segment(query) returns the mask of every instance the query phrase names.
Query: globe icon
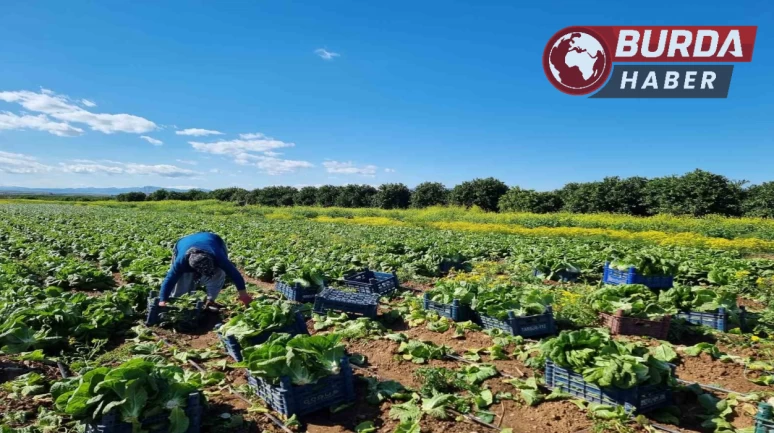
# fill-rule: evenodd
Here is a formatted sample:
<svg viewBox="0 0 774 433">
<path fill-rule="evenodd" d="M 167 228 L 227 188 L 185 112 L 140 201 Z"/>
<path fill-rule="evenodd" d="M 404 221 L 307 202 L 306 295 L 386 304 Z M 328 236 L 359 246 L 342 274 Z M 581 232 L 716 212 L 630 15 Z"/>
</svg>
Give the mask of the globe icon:
<svg viewBox="0 0 774 433">
<path fill-rule="evenodd" d="M 579 31 L 572 31 L 558 38 L 551 48 L 547 58 L 551 73 L 557 82 L 566 87 L 578 91 L 582 91 L 591 87 L 606 76 L 605 71 L 607 63 L 606 53 L 600 41 L 590 34 Z"/>
</svg>

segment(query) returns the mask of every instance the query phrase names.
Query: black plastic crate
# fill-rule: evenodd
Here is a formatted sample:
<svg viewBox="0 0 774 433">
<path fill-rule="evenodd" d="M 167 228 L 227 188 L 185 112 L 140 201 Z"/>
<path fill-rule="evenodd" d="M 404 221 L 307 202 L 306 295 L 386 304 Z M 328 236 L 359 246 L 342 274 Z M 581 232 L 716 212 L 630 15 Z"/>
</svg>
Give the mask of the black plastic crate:
<svg viewBox="0 0 774 433">
<path fill-rule="evenodd" d="M 672 389 L 663 385 L 642 385 L 625 390 L 611 387 L 603 388 L 585 381 L 582 375 L 556 365 L 551 359 L 546 359 L 545 372 L 545 378 L 546 386 L 551 389 L 558 388 L 565 392 L 589 402 L 602 404 L 623 406 L 627 413 L 643 413 L 667 406 L 672 405 Z"/>
<path fill-rule="evenodd" d="M 299 416 L 341 404 L 355 401 L 354 384 L 352 370 L 347 356 L 341 359 L 340 370 L 338 374 L 325 377 L 313 384 L 303 385 L 293 385 L 288 377 L 282 377 L 278 385 L 271 384 L 259 377 L 254 377 L 247 371 L 248 383 L 255 392 L 257 396 L 264 400 L 273 409 L 287 416 L 295 415 Z"/>
<path fill-rule="evenodd" d="M 559 279 L 556 281 L 565 282 L 576 282 L 580 276 L 580 272 L 571 272 L 564 270 L 566 271 L 553 272 L 552 278 Z M 548 279 L 550 275 L 547 275 L 537 269 L 533 269 L 532 275 L 536 277 Z"/>
<path fill-rule="evenodd" d="M 473 313 L 477 321 L 484 329 L 500 329 L 512 335 L 518 335 L 524 337 L 530 337 L 554 334 L 556 329 L 552 306 L 547 306 L 545 312 L 537 315 L 521 316 L 516 316 L 513 311 L 508 311 L 508 317 L 504 320 L 500 320 L 496 318 L 477 313 Z"/>
<path fill-rule="evenodd" d="M 729 312 L 724 308 L 720 308 L 713 312 L 680 312 L 675 317 L 685 320 L 690 323 L 705 326 L 727 333 L 730 327 Z M 739 307 L 739 324 L 741 329 L 745 329 L 746 315 L 747 313 L 744 307 Z"/>
<path fill-rule="evenodd" d="M 114 409 L 107 414 L 103 415 L 101 419 L 90 424 L 85 424 L 85 433 L 133 433 L 132 423 L 121 422 L 121 415 L 119 411 Z M 201 429 L 204 410 L 204 403 L 203 398 L 199 392 L 189 394 L 187 401 L 187 405 L 184 410 L 189 420 L 189 426 L 185 433 L 199 433 Z M 169 414 L 165 412 L 142 420 L 142 429 L 150 433 L 168 433 L 170 424 L 168 419 Z"/>
<path fill-rule="evenodd" d="M 314 312 L 320 314 L 324 314 L 329 311 L 340 312 L 374 318 L 377 316 L 377 311 L 379 298 L 378 294 L 346 292 L 327 288 L 315 298 L 314 308 Z"/>
<path fill-rule="evenodd" d="M 318 292 L 318 288 L 314 286 L 305 287 L 298 283 L 291 285 L 278 280 L 275 284 L 275 290 L 279 291 L 283 295 L 289 300 L 301 303 L 314 302 L 316 296 Z"/>
<path fill-rule="evenodd" d="M 461 304 L 459 300 L 454 299 L 451 304 L 447 304 L 439 302 L 433 301 L 432 302 L 430 293 L 424 293 L 423 306 L 425 310 L 434 312 L 441 316 L 449 318 L 456 322 L 461 322 L 471 320 L 473 315 L 469 305 Z"/>
<path fill-rule="evenodd" d="M 250 346 L 261 344 L 267 340 L 275 333 L 284 333 L 294 335 L 308 335 L 308 330 L 306 326 L 306 322 L 303 316 L 300 312 L 296 312 L 294 323 L 279 329 L 266 331 L 249 339 L 248 344 Z M 229 355 L 238 362 L 242 362 L 243 358 L 241 353 L 242 347 L 237 338 L 232 335 L 228 336 L 224 336 L 219 330 L 215 330 L 217 335 Z"/>
<path fill-rule="evenodd" d="M 146 325 L 151 326 L 160 323 L 165 312 L 175 309 L 175 311 L 180 309 L 173 304 L 174 301 L 168 301 L 168 305 L 163 307 L 159 305 L 160 299 L 157 292 L 151 292 L 148 302 L 148 309 L 146 319 Z M 202 317 L 204 306 L 204 300 L 198 300 L 193 309 L 187 309 L 184 313 L 182 323 L 177 324 L 182 328 L 188 328 L 192 329 L 198 326 Z"/>
<path fill-rule="evenodd" d="M 376 272 L 366 269 L 365 271 L 352 274 L 344 277 L 344 283 L 348 286 L 356 289 L 361 292 L 369 293 L 386 294 L 396 290 L 399 286 L 398 278 L 395 272 L 390 273 Z"/>
<path fill-rule="evenodd" d="M 615 285 L 626 284 L 639 284 L 644 285 L 652 289 L 669 288 L 673 287 L 673 276 L 645 276 L 638 274 L 635 267 L 631 267 L 626 271 L 622 271 L 615 269 L 609 267 L 610 262 L 606 262 L 604 268 L 603 279 L 603 283 Z"/>
</svg>

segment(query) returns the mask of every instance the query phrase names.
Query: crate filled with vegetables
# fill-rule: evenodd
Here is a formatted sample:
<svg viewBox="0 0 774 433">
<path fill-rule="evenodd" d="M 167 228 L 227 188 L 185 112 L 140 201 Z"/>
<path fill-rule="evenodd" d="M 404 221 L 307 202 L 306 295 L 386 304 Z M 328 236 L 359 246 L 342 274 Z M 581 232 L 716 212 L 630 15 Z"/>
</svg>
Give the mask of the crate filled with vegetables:
<svg viewBox="0 0 774 433">
<path fill-rule="evenodd" d="M 473 313 L 474 321 L 486 329 L 499 329 L 513 335 L 519 335 L 525 337 L 531 337 L 554 334 L 556 329 L 552 307 L 554 299 L 552 292 L 541 288 L 517 288 L 502 286 L 496 286 L 486 290 L 481 290 L 473 300 L 471 306 Z"/>
<path fill-rule="evenodd" d="M 479 289 L 479 284 L 466 281 L 456 281 L 442 280 L 437 282 L 433 289 L 426 292 L 423 297 L 423 309 L 434 312 L 441 316 L 460 322 L 471 320 L 473 315 L 470 306 Z"/>
<path fill-rule="evenodd" d="M 243 364 L 247 367 L 249 384 L 258 396 L 274 409 L 287 416 L 295 415 L 300 416 L 322 409 L 336 406 L 353 401 L 355 397 L 352 370 L 339 335 L 334 333 L 312 335 L 304 335 L 274 334 L 263 344 L 243 349 Z"/>
<path fill-rule="evenodd" d="M 52 385 L 51 394 L 57 410 L 82 423 L 87 433 L 130 433 L 140 431 L 155 433 L 177 432 L 198 433 L 201 429 L 205 400 L 199 389 L 201 385 L 201 375 L 187 375 L 182 368 L 171 365 L 161 365 L 136 357 L 116 367 L 97 367 L 78 377 L 66 379 Z"/>
<path fill-rule="evenodd" d="M 254 300 L 249 307 L 232 317 L 215 331 L 223 344 L 228 354 L 238 362 L 242 360 L 242 348 L 264 343 L 273 333 L 283 333 L 293 335 L 308 334 L 305 319 L 295 304 L 285 301 L 278 301 Z"/>
<path fill-rule="evenodd" d="M 660 339 L 667 339 L 671 322 L 671 315 L 659 304 L 657 295 L 646 286 L 634 284 L 632 285 L 604 286 L 589 295 L 592 308 L 599 313 L 603 325 L 608 328 L 613 335 L 632 335 L 647 336 Z"/>
<path fill-rule="evenodd" d="M 536 257 L 531 264 L 533 269 L 532 275 L 546 280 L 564 282 L 575 282 L 580 277 L 581 273 L 579 266 L 566 258 L 563 254 L 553 253 L 550 251 Z"/>
<path fill-rule="evenodd" d="M 674 276 L 677 272 L 678 266 L 677 262 L 663 256 L 646 252 L 628 254 L 605 263 L 602 282 L 606 284 L 639 284 L 644 285 L 652 289 L 671 288 L 673 284 Z"/>
<path fill-rule="evenodd" d="M 377 316 L 379 298 L 378 294 L 344 291 L 330 288 L 326 288 L 315 298 L 314 305 L 314 312 L 320 314 L 325 314 L 329 312 L 339 312 L 373 318 Z"/>
<path fill-rule="evenodd" d="M 666 308 L 672 308 L 675 312 L 674 317 L 696 325 L 706 326 L 726 333 L 733 327 L 745 327 L 746 309 L 738 306 L 736 293 L 728 290 L 718 289 L 712 289 L 705 287 L 691 287 L 679 285 L 659 294 L 659 303 Z"/>
<path fill-rule="evenodd" d="M 196 295 L 191 293 L 175 298 L 171 298 L 166 302 L 166 306 L 159 306 L 160 299 L 157 292 L 151 292 L 148 302 L 148 309 L 146 319 L 146 325 L 151 326 L 156 325 L 166 327 L 173 327 L 182 330 L 187 330 L 194 329 L 198 326 L 203 315 L 204 305 L 204 301 Z"/>
<path fill-rule="evenodd" d="M 382 272 L 376 272 L 366 269 L 363 271 L 350 274 L 344 276 L 344 284 L 361 292 L 370 293 L 376 293 L 382 295 L 389 293 L 397 289 L 399 286 L 398 278 L 395 272 L 388 273 Z"/>
<path fill-rule="evenodd" d="M 325 288 L 325 279 L 323 271 L 316 267 L 305 266 L 299 269 L 289 270 L 278 279 L 275 284 L 275 289 L 283 295 L 286 299 L 296 302 L 303 303 L 314 302 L 316 295 Z"/>
<path fill-rule="evenodd" d="M 576 331 L 563 331 L 557 336 L 539 344 L 540 356 L 529 361 L 534 365 L 543 364 L 546 385 L 551 389 L 556 389 L 593 403 L 622 406 L 627 413 L 643 413 L 667 406 L 672 405 L 672 388 L 677 384 L 673 366 L 667 362 L 658 347 L 650 348 L 638 343 L 623 343 L 614 341 L 607 334 L 595 329 L 584 329 Z"/>
</svg>

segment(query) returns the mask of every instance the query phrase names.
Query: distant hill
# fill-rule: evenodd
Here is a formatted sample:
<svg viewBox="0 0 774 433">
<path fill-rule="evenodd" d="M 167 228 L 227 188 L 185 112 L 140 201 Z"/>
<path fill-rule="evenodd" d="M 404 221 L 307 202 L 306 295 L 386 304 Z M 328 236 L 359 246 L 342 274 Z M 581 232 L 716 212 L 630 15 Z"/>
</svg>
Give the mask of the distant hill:
<svg viewBox="0 0 774 433">
<path fill-rule="evenodd" d="M 107 196 L 112 196 L 124 193 L 133 192 L 142 192 L 149 194 L 160 189 L 164 189 L 170 191 L 184 192 L 188 190 L 169 188 L 165 188 L 153 186 L 118 188 L 100 188 L 96 187 L 78 188 L 33 188 L 10 186 L 0 186 L 0 194 L 39 194 L 62 195 L 84 195 Z"/>
</svg>

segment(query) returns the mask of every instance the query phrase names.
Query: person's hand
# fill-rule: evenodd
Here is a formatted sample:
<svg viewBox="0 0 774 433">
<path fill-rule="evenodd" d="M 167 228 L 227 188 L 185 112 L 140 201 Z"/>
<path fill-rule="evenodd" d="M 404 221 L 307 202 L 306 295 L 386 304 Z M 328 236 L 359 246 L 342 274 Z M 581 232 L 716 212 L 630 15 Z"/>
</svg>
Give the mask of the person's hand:
<svg viewBox="0 0 774 433">
<path fill-rule="evenodd" d="M 238 298 L 245 306 L 249 306 L 249 305 L 253 300 L 251 296 L 245 291 L 240 291 L 238 297 Z"/>
<path fill-rule="evenodd" d="M 167 303 L 164 301 L 159 301 L 158 305 L 161 307 L 166 307 Z"/>
</svg>

